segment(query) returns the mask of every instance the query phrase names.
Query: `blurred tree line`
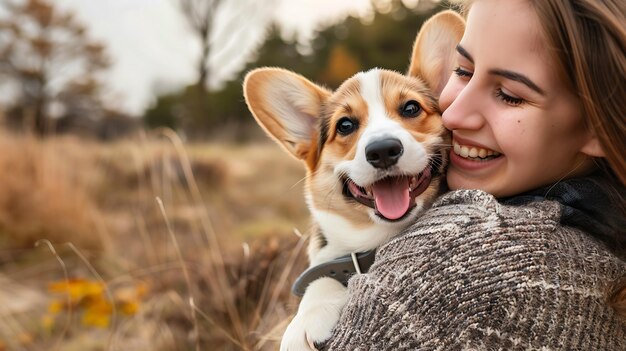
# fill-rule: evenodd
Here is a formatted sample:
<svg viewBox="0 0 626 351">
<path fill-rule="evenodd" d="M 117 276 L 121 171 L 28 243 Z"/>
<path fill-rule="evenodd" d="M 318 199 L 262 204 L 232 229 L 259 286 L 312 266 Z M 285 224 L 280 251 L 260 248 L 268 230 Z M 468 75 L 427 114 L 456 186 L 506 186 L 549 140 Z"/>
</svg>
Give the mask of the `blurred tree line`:
<svg viewBox="0 0 626 351">
<path fill-rule="evenodd" d="M 62 11 L 47 0 L 1 0 L 0 5 L 0 85 L 5 105 L 0 116 L 9 127 L 18 130 L 25 130 L 41 135 L 69 130 L 109 137 L 124 130 L 136 128 L 138 122 L 108 107 L 102 101 L 103 86 L 102 79 L 111 62 L 104 45 L 88 36 L 86 27 L 70 12 Z"/>
<path fill-rule="evenodd" d="M 175 0 L 192 33 L 200 42 L 201 52 L 197 65 L 197 81 L 177 91 L 160 95 L 141 118 L 130 117 L 104 102 L 104 76 L 112 63 L 103 44 L 89 37 L 86 27 L 70 12 L 61 10 L 50 0 L 0 0 L 0 98 L 0 123 L 16 129 L 27 130 L 39 135 L 69 131 L 109 138 L 118 136 L 142 127 L 170 127 L 193 139 L 219 136 L 240 139 L 260 134 L 254 125 L 243 99 L 242 82 L 246 72 L 256 67 L 273 66 L 292 70 L 333 89 L 358 71 L 379 67 L 403 72 L 407 69 L 413 41 L 422 23 L 434 13 L 450 6 L 435 0 L 411 1 L 416 5 L 406 6 L 407 0 L 372 0 L 374 12 L 367 18 L 349 17 L 340 23 L 332 24 L 318 30 L 310 43 L 299 43 L 295 37 L 285 39 L 278 24 L 270 25 L 262 44 L 235 78 L 214 90 L 207 88 L 212 72 L 208 62 L 213 49 L 211 38 L 219 18 L 223 19 L 228 5 L 251 6 L 256 1 L 232 0 Z M 241 11 L 226 24 L 225 35 L 232 36 L 231 50 L 238 50 L 235 30 L 259 30 L 245 27 L 250 12 Z"/>
<path fill-rule="evenodd" d="M 339 86 L 343 81 L 359 71 L 377 67 L 403 72 L 407 70 L 414 39 L 423 22 L 433 14 L 450 6 L 424 0 L 409 8 L 400 0 L 373 1 L 374 12 L 371 18 L 348 17 L 345 21 L 318 30 L 309 46 L 297 42 L 296 38 L 284 38 L 278 25 L 274 24 L 269 28 L 265 41 L 236 78 L 224 84 L 219 90 L 207 91 L 204 85 L 198 83 L 190 85 L 179 91 L 158 96 L 155 103 L 145 112 L 144 121 L 148 127 L 166 126 L 180 131 L 191 138 L 228 135 L 229 138 L 246 139 L 258 133 L 258 128 L 247 128 L 254 124 L 243 99 L 242 85 L 243 77 L 251 68 L 267 66 L 282 67 L 299 73 L 310 79 L 333 89 Z"/>
</svg>

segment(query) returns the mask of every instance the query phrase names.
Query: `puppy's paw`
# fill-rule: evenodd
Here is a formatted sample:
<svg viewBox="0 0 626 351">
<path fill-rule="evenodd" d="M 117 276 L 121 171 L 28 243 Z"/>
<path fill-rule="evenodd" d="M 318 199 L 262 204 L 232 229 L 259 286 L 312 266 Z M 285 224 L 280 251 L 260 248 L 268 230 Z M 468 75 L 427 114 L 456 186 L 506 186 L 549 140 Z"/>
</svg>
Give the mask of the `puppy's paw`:
<svg viewBox="0 0 626 351">
<path fill-rule="evenodd" d="M 329 339 L 332 334 L 332 331 L 339 319 L 339 312 L 333 313 L 327 309 L 322 308 L 317 311 L 307 311 L 307 313 L 298 313 L 291 322 L 284 334 L 281 343 L 281 351 L 313 351 L 317 350 L 315 344 L 323 342 Z"/>
<path fill-rule="evenodd" d="M 331 337 L 333 329 L 339 321 L 340 313 L 347 300 L 347 289 L 337 281 L 330 278 L 320 278 L 309 285 L 301 302 L 298 312 L 285 331 L 281 344 L 281 351 L 309 351 L 316 350 L 315 344 L 323 342 L 327 340 Z"/>
</svg>

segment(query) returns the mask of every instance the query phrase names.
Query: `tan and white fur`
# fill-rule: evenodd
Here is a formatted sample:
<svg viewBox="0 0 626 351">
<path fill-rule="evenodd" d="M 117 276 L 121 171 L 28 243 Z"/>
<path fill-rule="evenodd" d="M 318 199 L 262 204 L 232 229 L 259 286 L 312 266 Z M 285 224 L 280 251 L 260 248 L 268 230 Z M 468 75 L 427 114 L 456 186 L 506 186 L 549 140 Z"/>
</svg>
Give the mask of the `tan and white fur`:
<svg viewBox="0 0 626 351">
<path fill-rule="evenodd" d="M 248 73 L 244 83 L 244 92 L 247 104 L 257 121 L 271 137 L 292 155 L 305 163 L 307 171 L 305 197 L 317 228 L 311 240 L 308 253 L 311 267 L 351 253 L 367 251 L 376 248 L 407 227 L 430 205 L 439 192 L 449 137 L 442 124 L 437 99 L 453 69 L 455 48 L 464 32 L 464 20 L 453 11 L 444 11 L 425 23 L 417 37 L 407 75 L 380 69 L 374 69 L 356 74 L 333 92 L 317 85 L 297 74 L 279 68 L 261 68 Z M 295 316 L 284 333 L 280 350 L 314 350 L 315 344 L 328 339 L 347 300 L 347 289 L 335 279 L 325 277 L 313 281 L 307 288 Z"/>
</svg>

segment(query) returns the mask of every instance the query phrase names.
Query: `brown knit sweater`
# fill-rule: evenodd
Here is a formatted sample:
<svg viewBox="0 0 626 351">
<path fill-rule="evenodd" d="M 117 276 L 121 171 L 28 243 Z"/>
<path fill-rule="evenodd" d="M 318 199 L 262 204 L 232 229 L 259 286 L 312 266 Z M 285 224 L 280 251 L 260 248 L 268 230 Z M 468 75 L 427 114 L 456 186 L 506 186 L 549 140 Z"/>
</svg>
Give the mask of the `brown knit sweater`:
<svg viewBox="0 0 626 351">
<path fill-rule="evenodd" d="M 349 283 L 349 300 L 331 339 L 321 349 L 332 350 L 455 350 L 463 349 L 502 350 L 550 349 L 567 350 L 626 350 L 626 321 L 618 317 L 605 301 L 611 283 L 626 273 L 626 263 L 611 253 L 604 243 L 580 230 L 560 224 L 561 206 L 555 201 L 541 201 L 519 206 L 500 205 L 494 197 L 482 191 L 462 190 L 448 193 L 436 202 L 414 226 L 379 249 L 376 260 L 369 273 L 353 277 Z"/>
</svg>

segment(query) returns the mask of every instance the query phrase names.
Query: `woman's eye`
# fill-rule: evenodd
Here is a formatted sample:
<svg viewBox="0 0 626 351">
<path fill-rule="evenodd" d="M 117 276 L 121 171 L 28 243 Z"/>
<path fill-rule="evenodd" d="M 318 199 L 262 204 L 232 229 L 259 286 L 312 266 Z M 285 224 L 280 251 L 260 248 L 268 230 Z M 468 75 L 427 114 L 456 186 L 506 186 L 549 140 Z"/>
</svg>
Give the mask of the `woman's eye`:
<svg viewBox="0 0 626 351">
<path fill-rule="evenodd" d="M 411 100 L 407 102 L 401 107 L 400 112 L 400 114 L 404 117 L 416 117 L 420 114 L 421 110 L 421 107 L 418 102 L 414 100 Z"/>
<path fill-rule="evenodd" d="M 522 104 L 525 100 L 521 98 L 514 97 L 505 93 L 502 89 L 503 88 L 498 88 L 496 91 L 496 95 L 499 99 L 508 104 L 514 106 L 518 106 Z"/>
<path fill-rule="evenodd" d="M 358 125 L 358 123 L 354 120 L 348 117 L 342 117 L 338 122 L 336 126 L 336 129 L 339 134 L 344 135 L 348 135 L 352 133 L 357 129 Z"/>
<path fill-rule="evenodd" d="M 463 78 L 471 78 L 471 77 L 473 73 L 464 69 L 459 66 L 460 67 L 455 68 L 454 71 L 454 72 L 458 77 Z"/>
</svg>

